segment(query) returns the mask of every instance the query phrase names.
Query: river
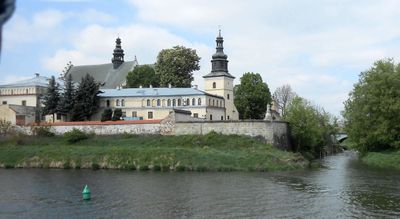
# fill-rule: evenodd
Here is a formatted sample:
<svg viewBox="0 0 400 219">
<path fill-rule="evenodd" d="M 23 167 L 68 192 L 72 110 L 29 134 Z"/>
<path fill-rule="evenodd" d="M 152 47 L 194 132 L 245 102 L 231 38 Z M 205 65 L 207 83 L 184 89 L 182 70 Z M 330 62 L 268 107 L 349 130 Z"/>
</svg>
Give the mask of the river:
<svg viewBox="0 0 400 219">
<path fill-rule="evenodd" d="M 246 173 L 242 172 L 146 172 L 103 170 L 96 171 L 88 170 L 26 169 L 0 169 L 0 218 L 7 218 L 340 218 L 344 217 L 365 218 L 400 218 L 400 173 L 393 171 L 386 171 L 368 168 L 359 163 L 354 153 L 346 152 L 323 160 L 323 168 L 312 170 L 273 173 L 255 172 Z M 82 201 L 81 192 L 85 184 L 88 184 L 92 192 L 92 201 Z"/>
</svg>

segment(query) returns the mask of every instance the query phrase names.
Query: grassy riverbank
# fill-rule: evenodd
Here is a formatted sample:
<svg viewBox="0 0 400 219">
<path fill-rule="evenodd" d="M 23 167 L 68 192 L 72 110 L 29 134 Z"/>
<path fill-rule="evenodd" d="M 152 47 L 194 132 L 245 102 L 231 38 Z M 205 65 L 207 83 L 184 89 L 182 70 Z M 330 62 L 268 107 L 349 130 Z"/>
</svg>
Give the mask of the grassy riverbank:
<svg viewBox="0 0 400 219">
<path fill-rule="evenodd" d="M 389 168 L 393 169 L 400 170 L 400 150 L 398 151 L 377 152 L 370 152 L 361 157 L 362 162 L 370 166 L 381 168 Z"/>
<path fill-rule="evenodd" d="M 256 139 L 242 136 L 228 136 L 213 133 L 203 136 L 156 136 L 152 135 L 146 136 L 123 135 L 117 136 L 93 136 L 88 139 L 69 145 L 64 137 L 38 137 L 18 136 L 0 140 L 0 166 L 7 168 L 19 167 L 48 168 L 89 168 L 96 169 L 100 168 L 111 169 L 143 170 L 166 171 L 174 170 L 179 171 L 189 170 L 200 171 L 268 171 L 297 169 L 306 167 L 308 163 L 301 155 L 279 150 Z"/>
</svg>

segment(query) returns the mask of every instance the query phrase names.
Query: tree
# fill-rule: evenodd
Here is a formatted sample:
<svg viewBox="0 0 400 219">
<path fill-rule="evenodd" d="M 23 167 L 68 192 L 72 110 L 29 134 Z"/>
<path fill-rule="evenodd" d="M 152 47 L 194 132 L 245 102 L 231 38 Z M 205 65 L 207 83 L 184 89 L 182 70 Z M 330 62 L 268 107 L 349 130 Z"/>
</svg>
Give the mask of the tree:
<svg viewBox="0 0 400 219">
<path fill-rule="evenodd" d="M 44 106 L 43 111 L 43 115 L 47 115 L 52 114 L 53 116 L 53 123 L 55 118 L 55 116 L 54 114 L 58 112 L 58 106 L 57 108 L 60 98 L 59 89 L 59 85 L 56 81 L 54 76 L 51 76 L 47 90 L 43 97 L 43 104 Z"/>
<path fill-rule="evenodd" d="M 193 71 L 200 69 L 199 63 L 200 59 L 195 50 L 181 46 L 176 46 L 170 49 L 164 49 L 160 51 L 157 57 L 157 61 L 155 65 L 155 70 L 160 79 L 160 86 L 166 87 L 170 84 L 176 87 L 191 87 L 191 83 L 193 80 Z"/>
<path fill-rule="evenodd" d="M 277 107 L 280 111 L 281 115 L 284 116 L 285 112 L 286 109 L 296 95 L 296 93 L 291 89 L 290 85 L 286 84 L 276 89 L 273 95 L 273 99 L 277 105 Z"/>
<path fill-rule="evenodd" d="M 103 112 L 101 116 L 101 120 L 102 122 L 104 121 L 108 121 L 112 119 L 112 113 L 113 113 L 111 108 L 106 108 Z"/>
<path fill-rule="evenodd" d="M 112 117 L 112 121 L 116 121 L 121 119 L 122 115 L 122 110 L 119 108 L 118 108 L 114 110 L 114 113 Z"/>
<path fill-rule="evenodd" d="M 291 132 L 291 137 L 295 152 L 301 152 L 306 155 L 307 158 L 311 159 L 315 157 L 320 157 L 325 151 L 325 146 L 329 147 L 333 152 L 333 144 L 332 137 L 337 131 L 337 127 L 335 124 L 336 119 L 322 108 L 314 106 L 307 100 L 300 97 L 295 97 L 287 108 L 284 118 L 289 124 Z"/>
<path fill-rule="evenodd" d="M 72 75 L 70 74 L 66 76 L 64 83 L 64 90 L 62 94 L 61 93 L 60 101 L 58 107 L 58 112 L 64 115 L 70 115 L 74 106 L 74 102 L 75 90 L 74 85 L 72 79 Z"/>
<path fill-rule="evenodd" d="M 74 105 L 72 109 L 71 117 L 72 121 L 82 121 L 89 120 L 92 115 L 98 111 L 99 105 L 100 100 L 98 94 L 101 93 L 100 89 L 101 83 L 95 81 L 93 77 L 86 73 L 86 76 L 82 78 L 80 83 L 76 91 L 74 101 Z"/>
<path fill-rule="evenodd" d="M 234 97 L 235 95 L 234 103 L 239 113 L 241 119 L 264 119 L 267 108 L 267 105 L 271 103 L 271 95 L 267 84 L 263 82 L 263 81 L 260 75 L 261 74 L 249 72 L 244 74 L 240 79 L 240 84 L 235 86 L 234 91 Z"/>
<path fill-rule="evenodd" d="M 141 86 L 148 87 L 151 85 L 154 87 L 159 87 L 160 83 L 159 75 L 156 75 L 155 71 L 153 67 L 149 65 L 138 65 L 132 70 L 134 71 L 129 72 L 127 76 L 127 83 L 126 87 L 131 88 L 136 88 Z"/>
<path fill-rule="evenodd" d="M 400 149 L 400 69 L 400 64 L 396 64 L 391 58 L 387 60 L 380 60 L 374 63 L 370 69 L 361 73 L 358 83 L 355 84 L 353 90 L 349 93 L 349 98 L 345 103 L 345 111 L 342 113 L 345 120 L 345 130 L 348 135 L 350 140 L 354 143 L 357 149 L 362 152 L 383 150 L 388 149 Z"/>
</svg>

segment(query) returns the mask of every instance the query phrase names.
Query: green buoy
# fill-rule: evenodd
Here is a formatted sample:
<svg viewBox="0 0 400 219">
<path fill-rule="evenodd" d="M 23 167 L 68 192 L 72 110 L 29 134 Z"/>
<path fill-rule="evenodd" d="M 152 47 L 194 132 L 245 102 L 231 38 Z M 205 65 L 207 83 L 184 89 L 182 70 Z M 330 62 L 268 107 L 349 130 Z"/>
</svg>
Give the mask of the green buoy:
<svg viewBox="0 0 400 219">
<path fill-rule="evenodd" d="M 91 194 L 90 190 L 86 184 L 82 192 L 83 201 L 84 200 L 90 200 L 91 198 Z"/>
</svg>

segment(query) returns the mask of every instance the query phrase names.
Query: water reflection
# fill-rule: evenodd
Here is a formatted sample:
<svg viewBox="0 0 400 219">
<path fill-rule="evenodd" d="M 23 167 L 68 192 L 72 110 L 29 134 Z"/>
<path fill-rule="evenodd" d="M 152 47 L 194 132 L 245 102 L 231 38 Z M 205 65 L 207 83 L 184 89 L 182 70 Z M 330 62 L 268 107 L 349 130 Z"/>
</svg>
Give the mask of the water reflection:
<svg viewBox="0 0 400 219">
<path fill-rule="evenodd" d="M 275 173 L 243 173 L 239 172 L 223 173 L 199 173 L 195 172 L 167 173 L 117 171 L 67 170 L 51 170 L 29 169 L 0 170 L 0 218 L 172 218 L 283 218 L 287 217 L 291 218 L 382 217 L 400 217 L 400 177 L 398 172 L 394 172 L 370 169 L 358 163 L 355 154 L 347 153 L 327 158 L 323 161 L 324 169 Z M 80 192 L 85 184 L 89 184 L 92 191 L 92 201 L 82 201 Z"/>
</svg>

